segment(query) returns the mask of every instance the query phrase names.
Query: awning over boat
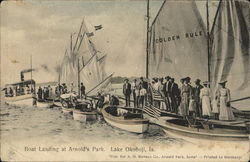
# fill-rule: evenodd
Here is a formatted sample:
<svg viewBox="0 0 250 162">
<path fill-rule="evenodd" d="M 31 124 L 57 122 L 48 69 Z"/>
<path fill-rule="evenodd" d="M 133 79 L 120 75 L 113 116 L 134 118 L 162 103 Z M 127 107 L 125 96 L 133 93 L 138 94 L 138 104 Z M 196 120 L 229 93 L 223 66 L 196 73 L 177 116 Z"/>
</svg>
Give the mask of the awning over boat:
<svg viewBox="0 0 250 162">
<path fill-rule="evenodd" d="M 26 80 L 21 82 L 18 82 L 10 84 L 6 84 L 5 87 L 12 86 L 22 85 L 26 85 L 35 84 L 35 81 L 31 79 L 30 80 Z"/>
</svg>

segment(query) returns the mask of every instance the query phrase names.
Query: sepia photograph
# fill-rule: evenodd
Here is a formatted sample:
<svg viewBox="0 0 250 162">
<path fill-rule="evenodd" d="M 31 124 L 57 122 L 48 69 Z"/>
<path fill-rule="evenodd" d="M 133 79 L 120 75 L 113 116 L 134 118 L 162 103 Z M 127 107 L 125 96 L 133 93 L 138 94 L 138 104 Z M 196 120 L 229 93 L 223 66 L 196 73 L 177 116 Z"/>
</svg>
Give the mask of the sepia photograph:
<svg viewBox="0 0 250 162">
<path fill-rule="evenodd" d="M 39 162 L 43 161 L 64 162 L 76 161 L 101 162 L 136 161 L 141 162 L 192 161 L 246 162 L 250 160 L 250 21 L 250 2 L 245 0 L 84 0 L 3 0 L 1 4 L 1 9 L 0 82 L 0 162 Z"/>
</svg>

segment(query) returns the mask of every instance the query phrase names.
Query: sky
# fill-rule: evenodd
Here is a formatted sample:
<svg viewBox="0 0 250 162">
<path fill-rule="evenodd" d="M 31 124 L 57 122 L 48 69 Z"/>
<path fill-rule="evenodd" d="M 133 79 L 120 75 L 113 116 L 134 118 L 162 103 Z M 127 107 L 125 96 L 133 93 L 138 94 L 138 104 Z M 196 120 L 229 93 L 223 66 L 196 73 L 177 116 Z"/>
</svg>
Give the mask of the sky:
<svg viewBox="0 0 250 162">
<path fill-rule="evenodd" d="M 68 1 L 58 0 L 47 1 L 27 0 L 21 1 L 5 1 L 1 3 L 1 84 L 3 84 L 20 81 L 20 70 L 31 68 L 31 54 L 32 56 L 32 67 L 36 69 L 36 72 L 33 72 L 33 78 L 40 82 L 54 81 L 58 78 L 55 69 L 56 66 L 61 63 L 65 52 L 65 49 L 69 47 L 70 38 L 70 34 L 78 31 L 83 18 L 90 31 L 94 31 L 94 25 L 102 25 L 103 29 L 96 31 L 93 38 L 97 49 L 108 56 L 106 62 L 106 69 L 107 73 L 113 73 L 117 76 L 138 76 L 145 75 L 145 58 L 146 26 L 146 1 L 112 0 L 93 1 L 87 0 L 72 0 Z M 155 17 L 163 1 L 157 0 L 150 2 L 150 8 L 151 18 Z"/>
<path fill-rule="evenodd" d="M 147 0 L 30 0 L 14 1 L 10 1 L 3 1 L 1 4 L 1 84 L 10 83 L 20 81 L 20 71 L 31 67 L 31 59 L 32 61 L 32 67 L 37 70 L 31 75 L 38 83 L 52 81 L 56 81 L 58 77 L 55 69 L 62 61 L 66 48 L 69 48 L 71 33 L 77 33 L 80 27 L 81 22 L 84 19 L 89 31 L 94 31 L 94 25 L 103 25 L 102 29 L 95 32 L 92 38 L 98 51 L 108 55 L 105 68 L 108 74 L 114 73 L 114 76 L 145 76 L 146 36 L 146 10 Z M 150 22 L 152 22 L 160 8 L 164 0 L 150 0 Z M 198 1 L 199 10 L 205 12 L 204 1 Z M 30 74 L 26 75 L 26 79 L 30 79 Z M 205 14 L 201 13 L 204 18 Z"/>
</svg>

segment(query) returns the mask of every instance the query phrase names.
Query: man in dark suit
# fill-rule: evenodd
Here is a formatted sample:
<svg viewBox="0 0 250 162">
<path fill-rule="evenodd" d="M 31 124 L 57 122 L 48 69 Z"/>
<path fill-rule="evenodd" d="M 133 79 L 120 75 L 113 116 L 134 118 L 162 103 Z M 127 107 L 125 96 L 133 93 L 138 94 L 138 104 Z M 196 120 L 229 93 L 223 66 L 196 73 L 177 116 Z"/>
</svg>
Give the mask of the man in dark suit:
<svg viewBox="0 0 250 162">
<path fill-rule="evenodd" d="M 170 83 L 171 86 L 169 90 L 169 94 L 171 103 L 171 112 L 177 113 L 178 111 L 178 106 L 179 90 L 178 85 L 173 81 L 175 81 L 174 78 L 171 78 L 170 81 L 171 85 Z"/>
<path fill-rule="evenodd" d="M 202 112 L 201 112 L 200 97 L 200 92 L 203 87 L 200 83 L 201 81 L 200 79 L 196 79 L 195 84 L 195 86 L 193 90 L 194 95 L 194 99 L 196 106 L 196 111 L 198 112 L 196 112 L 199 117 L 201 117 Z"/>
<path fill-rule="evenodd" d="M 170 76 L 166 76 L 168 77 L 165 77 L 166 82 L 164 84 L 163 90 L 165 97 L 165 101 L 167 109 L 167 111 L 171 111 L 172 107 L 171 109 L 170 99 L 170 95 L 169 94 L 171 86 L 171 82 L 170 81 L 171 77 Z"/>
<path fill-rule="evenodd" d="M 131 89 L 131 85 L 128 81 L 130 80 L 126 79 L 124 80 L 123 89 L 123 93 L 125 97 L 126 102 L 126 106 L 130 106 L 130 97 L 132 90 Z"/>
</svg>

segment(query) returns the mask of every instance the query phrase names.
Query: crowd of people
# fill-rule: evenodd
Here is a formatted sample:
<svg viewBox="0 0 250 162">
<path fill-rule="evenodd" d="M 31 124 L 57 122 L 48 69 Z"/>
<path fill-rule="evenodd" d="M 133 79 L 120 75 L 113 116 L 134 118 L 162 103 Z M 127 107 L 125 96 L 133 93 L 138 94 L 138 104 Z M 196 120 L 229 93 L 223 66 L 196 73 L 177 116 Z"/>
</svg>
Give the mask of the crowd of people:
<svg viewBox="0 0 250 162">
<path fill-rule="evenodd" d="M 51 86 L 49 84 L 46 88 L 46 86 L 42 88 L 40 85 L 37 91 L 37 93 L 38 101 L 52 99 L 52 97 L 53 91 Z"/>
<path fill-rule="evenodd" d="M 56 97 L 58 97 L 59 99 L 60 95 L 68 93 L 75 93 L 75 87 L 73 83 L 70 84 L 69 89 L 68 88 L 66 84 L 64 83 L 61 84 L 63 85 L 59 84 L 55 87 L 55 91 Z M 85 93 L 85 89 L 86 89 L 83 83 L 80 83 L 80 97 L 82 98 L 86 97 Z"/>
<path fill-rule="evenodd" d="M 130 84 L 128 79 L 124 79 L 123 89 L 123 93 L 125 97 L 126 102 L 126 106 L 131 106 L 130 98 L 133 97 L 134 107 L 139 107 L 144 108 L 145 104 L 146 103 L 169 112 L 178 114 L 184 116 L 192 116 L 197 117 L 210 118 L 220 120 L 234 120 L 234 116 L 230 104 L 230 90 L 226 86 L 226 81 L 219 82 L 219 87 L 213 96 L 208 81 L 204 81 L 202 85 L 200 79 L 196 79 L 193 86 L 191 83 L 191 78 L 189 77 L 182 78 L 180 81 L 181 85 L 175 84 L 175 79 L 168 76 L 164 78 L 153 78 L 151 82 L 146 82 L 142 76 L 139 80 L 135 79 Z"/>
<path fill-rule="evenodd" d="M 29 85 L 23 85 L 25 86 L 18 85 L 16 86 L 14 86 L 5 88 L 5 97 L 11 97 L 24 95 L 28 94 L 32 94 L 34 91 L 34 90 L 33 86 Z"/>
</svg>

